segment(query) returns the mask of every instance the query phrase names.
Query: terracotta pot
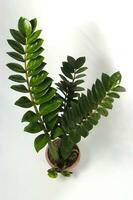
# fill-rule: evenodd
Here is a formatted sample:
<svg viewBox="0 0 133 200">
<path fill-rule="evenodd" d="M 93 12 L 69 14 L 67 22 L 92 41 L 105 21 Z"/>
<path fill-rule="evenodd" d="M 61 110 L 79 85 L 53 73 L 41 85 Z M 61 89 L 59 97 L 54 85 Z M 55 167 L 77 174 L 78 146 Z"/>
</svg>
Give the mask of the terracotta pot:
<svg viewBox="0 0 133 200">
<path fill-rule="evenodd" d="M 78 164 L 80 160 L 80 151 L 77 145 L 76 145 L 79 151 L 79 153 L 76 161 L 70 166 L 64 169 L 71 172 L 73 172 L 76 167 Z M 48 163 L 51 167 L 54 167 L 54 165 L 50 160 L 48 154 L 48 147 L 47 145 L 45 152 L 45 156 Z"/>
</svg>

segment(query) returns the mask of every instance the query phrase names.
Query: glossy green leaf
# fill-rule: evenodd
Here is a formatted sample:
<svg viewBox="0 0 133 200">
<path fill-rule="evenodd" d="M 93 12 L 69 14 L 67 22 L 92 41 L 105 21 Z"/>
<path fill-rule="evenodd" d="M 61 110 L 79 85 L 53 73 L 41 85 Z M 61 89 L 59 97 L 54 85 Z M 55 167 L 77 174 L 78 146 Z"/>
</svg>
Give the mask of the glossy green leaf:
<svg viewBox="0 0 133 200">
<path fill-rule="evenodd" d="M 32 122 L 28 124 L 24 129 L 25 132 L 33 133 L 37 133 L 43 130 L 44 127 L 43 126 L 41 123 L 36 122 L 32 123 Z"/>
<path fill-rule="evenodd" d="M 33 75 L 30 81 L 30 85 L 32 86 L 36 86 L 40 84 L 44 81 L 48 74 L 49 73 L 45 71 L 41 71 L 40 73 L 34 76 Z"/>
<path fill-rule="evenodd" d="M 11 88 L 12 89 L 19 92 L 28 93 L 28 90 L 24 85 L 20 84 L 21 85 L 12 85 Z"/>
<path fill-rule="evenodd" d="M 43 82 L 39 85 L 35 87 L 32 87 L 32 92 L 35 93 L 39 93 L 45 90 L 49 87 L 50 87 L 50 86 L 52 83 L 52 79 L 48 77 L 43 81 L 45 82 Z"/>
<path fill-rule="evenodd" d="M 38 136 L 37 136 L 34 142 L 34 146 L 37 152 L 38 152 L 43 148 L 45 147 L 49 140 L 49 138 L 47 134 L 42 134 Z"/>
<path fill-rule="evenodd" d="M 15 102 L 15 105 L 25 108 L 29 108 L 33 106 L 33 103 L 25 96 L 21 97 Z"/>
<path fill-rule="evenodd" d="M 39 110 L 41 114 L 45 116 L 46 115 L 54 111 L 61 106 L 62 101 L 58 99 L 53 99 L 55 100 L 51 100 L 50 102 L 42 104 L 41 106 L 40 104 Z"/>
<path fill-rule="evenodd" d="M 37 51 L 33 53 L 27 54 L 26 59 L 26 60 L 33 59 L 37 58 L 44 50 L 41 46 Z"/>
<path fill-rule="evenodd" d="M 121 75 L 119 71 L 117 72 L 116 72 L 113 74 L 112 75 L 110 78 L 110 84 L 111 88 L 112 88 L 118 84 L 120 84 L 122 76 Z"/>
<path fill-rule="evenodd" d="M 8 55 L 13 58 L 19 61 L 24 62 L 24 60 L 23 56 L 22 56 L 19 54 L 15 52 L 7 52 Z"/>
<path fill-rule="evenodd" d="M 44 57 L 42 56 L 38 56 L 38 57 L 34 59 L 29 61 L 27 66 L 28 70 L 34 70 L 39 67 L 42 63 L 44 59 Z"/>
<path fill-rule="evenodd" d="M 18 23 L 18 28 L 21 33 L 21 34 L 25 35 L 24 24 L 25 17 L 24 19 L 24 17 L 20 17 Z"/>
<path fill-rule="evenodd" d="M 34 32 L 36 28 L 37 24 L 37 19 L 35 18 L 30 21 L 32 28 L 32 32 Z"/>
<path fill-rule="evenodd" d="M 58 174 L 55 169 L 51 168 L 53 169 L 49 169 L 48 172 L 48 176 L 51 178 L 57 178 Z"/>
<path fill-rule="evenodd" d="M 38 30 L 32 34 L 29 38 L 27 42 L 29 43 L 27 44 L 30 44 L 36 41 L 39 36 L 40 36 L 41 32 L 41 30 Z"/>
<path fill-rule="evenodd" d="M 44 67 L 46 64 L 47 63 L 42 62 L 42 63 L 39 67 L 34 70 L 29 70 L 28 72 L 28 76 L 32 76 L 36 75 L 40 72 L 41 72 Z"/>
<path fill-rule="evenodd" d="M 19 75 L 12 75 L 8 77 L 10 78 L 9 79 L 15 82 L 22 83 L 26 82 L 26 80 L 23 76 Z"/>
<path fill-rule="evenodd" d="M 32 26 L 30 22 L 26 19 L 24 19 L 24 21 L 22 23 L 22 27 L 24 32 L 27 37 L 29 37 L 31 35 L 32 31 Z"/>
<path fill-rule="evenodd" d="M 10 32 L 14 39 L 18 42 L 24 45 L 26 44 L 26 40 L 24 36 L 18 31 L 14 29 L 10 29 Z"/>
<path fill-rule="evenodd" d="M 9 45 L 16 51 L 21 54 L 24 54 L 24 49 L 22 45 L 16 41 L 12 40 L 7 40 Z"/>
<path fill-rule="evenodd" d="M 8 63 L 7 66 L 8 68 L 16 72 L 23 73 L 25 73 L 25 71 L 23 67 L 19 64 L 15 63 Z"/>
<path fill-rule="evenodd" d="M 38 115 L 32 111 L 27 111 L 23 116 L 22 118 L 22 122 L 37 122 L 40 116 L 38 113 Z"/>
<path fill-rule="evenodd" d="M 56 94 L 56 89 L 52 88 L 50 88 L 48 92 L 42 97 L 35 101 L 38 105 L 39 104 L 45 103 L 51 100 Z"/>
<path fill-rule="evenodd" d="M 36 42 L 33 43 L 29 45 L 28 46 L 26 50 L 27 53 L 32 53 L 38 50 L 41 46 L 43 42 L 43 39 L 37 39 Z"/>
</svg>

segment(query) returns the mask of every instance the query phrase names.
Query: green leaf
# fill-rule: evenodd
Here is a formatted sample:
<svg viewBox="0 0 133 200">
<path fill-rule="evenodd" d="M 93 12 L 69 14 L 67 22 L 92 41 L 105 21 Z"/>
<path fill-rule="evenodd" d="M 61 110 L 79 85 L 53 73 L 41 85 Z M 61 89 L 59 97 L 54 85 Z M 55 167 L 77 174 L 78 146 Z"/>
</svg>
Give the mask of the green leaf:
<svg viewBox="0 0 133 200">
<path fill-rule="evenodd" d="M 98 109 L 97 107 L 97 111 L 100 112 L 98 113 L 104 116 L 107 116 L 108 115 L 108 111 L 104 108 L 103 107 L 99 107 Z"/>
<path fill-rule="evenodd" d="M 30 85 L 32 86 L 36 86 L 40 84 L 44 81 L 48 74 L 49 73 L 45 71 L 41 71 L 40 73 L 34 76 L 33 75 L 30 81 Z"/>
<path fill-rule="evenodd" d="M 83 80 L 78 80 L 74 82 L 76 83 L 74 84 L 78 85 L 83 83 L 85 81 Z"/>
<path fill-rule="evenodd" d="M 33 59 L 37 58 L 44 50 L 41 46 L 37 51 L 29 54 L 27 54 L 26 59 L 26 60 Z"/>
<path fill-rule="evenodd" d="M 45 147 L 49 140 L 49 138 L 47 134 L 42 134 L 38 136 L 37 136 L 34 142 L 34 146 L 37 152 L 38 152 L 43 148 Z"/>
<path fill-rule="evenodd" d="M 35 101 L 38 105 L 39 104 L 45 103 L 51 100 L 56 94 L 56 89 L 52 88 L 50 88 L 48 92 L 43 96 Z"/>
<path fill-rule="evenodd" d="M 33 33 L 36 28 L 37 24 L 37 19 L 35 18 L 30 21 L 30 22 L 32 26 L 32 31 Z"/>
<path fill-rule="evenodd" d="M 24 24 L 24 22 L 25 18 L 21 17 L 20 18 L 18 22 L 18 28 L 20 32 L 24 35 L 25 35 Z"/>
<path fill-rule="evenodd" d="M 106 94 L 106 92 L 101 81 L 98 79 L 97 78 L 95 85 L 98 95 L 100 100 L 103 99 Z"/>
<path fill-rule="evenodd" d="M 78 75 L 74 78 L 77 79 L 81 78 L 87 75 L 85 74 L 82 74 Z"/>
<path fill-rule="evenodd" d="M 61 67 L 61 69 L 64 75 L 70 79 L 74 79 L 73 78 L 72 74 L 65 70 L 67 69 L 63 67 Z"/>
<path fill-rule="evenodd" d="M 77 87 L 76 86 L 75 91 L 83 91 L 86 90 L 82 87 Z"/>
<path fill-rule="evenodd" d="M 46 64 L 47 63 L 42 62 L 42 63 L 39 67 L 34 70 L 29 70 L 28 72 L 28 76 L 32 76 L 37 75 L 40 71 L 41 73 L 41 71 L 44 67 Z"/>
<path fill-rule="evenodd" d="M 18 31 L 13 29 L 10 29 L 10 32 L 14 39 L 18 42 L 24 45 L 26 44 L 26 40 L 24 36 Z"/>
<path fill-rule="evenodd" d="M 118 92 L 125 92 L 126 91 L 124 87 L 120 86 L 118 86 L 114 88 L 111 90 Z"/>
<path fill-rule="evenodd" d="M 28 70 L 34 70 L 39 67 L 42 63 L 44 59 L 44 57 L 42 56 L 38 56 L 38 57 L 34 59 L 29 61 L 27 66 Z"/>
<path fill-rule="evenodd" d="M 24 96 L 20 98 L 15 102 L 15 105 L 25 108 L 29 108 L 33 106 L 33 103 L 25 96 Z"/>
<path fill-rule="evenodd" d="M 25 132 L 33 133 L 37 133 L 43 130 L 44 126 L 43 128 L 43 125 L 37 122 L 33 122 L 35 123 L 29 123 L 24 129 Z"/>
<path fill-rule="evenodd" d="M 76 131 L 78 130 L 73 130 L 75 131 L 71 131 L 69 135 L 69 136 L 72 141 L 72 142 L 76 144 L 77 143 L 81 140 L 81 135 Z"/>
<path fill-rule="evenodd" d="M 23 73 L 25 73 L 25 71 L 23 67 L 19 64 L 15 63 L 8 63 L 7 66 L 8 68 L 16 72 Z"/>
<path fill-rule="evenodd" d="M 20 54 L 24 54 L 24 49 L 22 45 L 16 41 L 12 40 L 7 40 L 9 45 L 16 51 L 20 53 Z"/>
<path fill-rule="evenodd" d="M 40 105 L 39 110 L 41 114 L 45 116 L 46 115 L 54 111 L 61 106 L 62 101 L 57 99 L 55 99 L 50 101 L 47 103 L 43 103 L 45 104 Z"/>
<path fill-rule="evenodd" d="M 66 160 L 68 158 L 72 151 L 73 146 L 73 142 L 71 140 L 69 136 L 66 136 L 62 138 L 61 143 L 61 149 L 60 147 L 61 154 L 64 160 Z"/>
<path fill-rule="evenodd" d="M 12 89 L 19 92 L 28 93 L 29 91 L 28 90 L 24 85 L 20 84 L 21 85 L 12 85 L 11 88 Z"/>
<path fill-rule="evenodd" d="M 64 70 L 68 73 L 74 73 L 74 69 L 72 65 L 71 64 L 67 62 L 63 62 L 63 64 L 62 62 Z"/>
<path fill-rule="evenodd" d="M 26 82 L 25 78 L 23 76 L 19 75 L 12 75 L 8 77 L 10 78 L 9 79 L 15 82 L 23 83 Z"/>
<path fill-rule="evenodd" d="M 27 42 L 29 43 L 27 44 L 30 44 L 36 41 L 36 39 L 40 36 L 41 32 L 41 30 L 38 30 L 32 34 L 29 38 Z"/>
<path fill-rule="evenodd" d="M 66 171 L 62 171 L 61 174 L 66 177 L 70 177 L 72 174 L 72 172 Z"/>
<path fill-rule="evenodd" d="M 58 111 L 59 110 L 56 110 L 52 112 L 45 116 L 44 117 L 44 121 L 48 122 L 52 120 L 56 115 L 57 117 Z"/>
<path fill-rule="evenodd" d="M 43 42 L 43 39 L 37 39 L 36 42 L 33 43 L 29 45 L 28 46 L 26 50 L 27 53 L 32 53 L 38 50 L 41 46 Z"/>
<path fill-rule="evenodd" d="M 8 55 L 13 58 L 19 61 L 24 62 L 24 61 L 23 57 L 19 54 L 15 52 L 7 52 Z"/>
<path fill-rule="evenodd" d="M 51 168 L 53 169 L 49 169 L 48 172 L 48 176 L 51 178 L 57 178 L 58 174 L 55 169 Z"/>
<path fill-rule="evenodd" d="M 23 30 L 26 36 L 29 37 L 31 35 L 32 31 L 32 27 L 30 22 L 26 19 L 23 21 Z"/>
<path fill-rule="evenodd" d="M 23 115 L 21 123 L 22 122 L 37 122 L 40 116 L 38 113 L 38 115 L 32 111 L 28 111 Z"/>
<path fill-rule="evenodd" d="M 108 96 L 115 98 L 120 98 L 120 95 L 114 92 L 110 92 L 109 94 L 108 92 Z"/>
<path fill-rule="evenodd" d="M 121 79 L 122 77 L 119 71 L 117 72 L 116 72 L 113 74 L 112 75 L 110 78 L 110 84 L 112 88 L 121 82 Z"/>
<path fill-rule="evenodd" d="M 111 88 L 109 88 L 110 84 L 110 79 L 109 75 L 108 75 L 104 73 L 102 73 L 102 82 L 106 91 L 107 91 Z"/>
<path fill-rule="evenodd" d="M 81 73 L 87 70 L 89 68 L 85 67 L 83 67 L 79 69 L 75 72 L 77 73 Z"/>
<path fill-rule="evenodd" d="M 61 136 L 63 132 L 61 128 L 60 127 L 56 127 L 55 130 L 52 131 L 52 138 L 54 139 Z"/>
<path fill-rule="evenodd" d="M 75 65 L 77 69 L 83 66 L 86 60 L 85 57 L 80 57 L 76 60 Z"/>
<path fill-rule="evenodd" d="M 52 130 L 55 126 L 57 124 L 58 116 L 57 116 L 50 121 L 46 123 L 47 128 L 48 130 Z"/>
<path fill-rule="evenodd" d="M 35 87 L 32 87 L 32 92 L 35 93 L 39 93 L 45 90 L 49 87 L 50 87 L 50 86 L 52 83 L 52 79 L 49 77 L 48 77 L 43 81 L 45 82 L 43 82 L 39 85 Z"/>
<path fill-rule="evenodd" d="M 70 65 L 74 67 L 75 65 L 75 61 L 76 61 L 73 57 L 69 56 L 67 56 L 67 60 Z"/>
<path fill-rule="evenodd" d="M 108 101 L 104 101 L 100 104 L 105 108 L 112 109 L 112 103 Z"/>
</svg>

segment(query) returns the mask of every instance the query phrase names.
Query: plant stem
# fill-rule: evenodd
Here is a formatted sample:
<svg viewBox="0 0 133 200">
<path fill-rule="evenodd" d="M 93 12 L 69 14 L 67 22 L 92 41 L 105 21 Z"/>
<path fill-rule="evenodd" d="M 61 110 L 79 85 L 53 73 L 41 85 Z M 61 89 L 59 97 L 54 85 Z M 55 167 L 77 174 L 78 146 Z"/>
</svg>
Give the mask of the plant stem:
<svg viewBox="0 0 133 200">
<path fill-rule="evenodd" d="M 59 161 L 59 156 L 57 147 L 55 146 L 53 142 L 51 142 L 51 139 L 48 133 L 48 131 L 45 125 L 44 124 L 44 123 L 41 117 L 37 107 L 34 101 L 34 99 L 31 91 L 29 78 L 28 76 L 28 72 L 26 58 L 26 53 L 27 43 L 25 47 L 24 62 L 24 67 L 26 72 L 25 73 L 27 84 L 28 89 L 30 97 L 30 99 L 33 105 L 35 112 L 39 117 L 40 124 L 41 123 L 43 126 L 43 130 L 45 135 L 46 133 L 49 139 L 48 143 L 49 149 L 50 152 L 55 162 Z"/>
</svg>

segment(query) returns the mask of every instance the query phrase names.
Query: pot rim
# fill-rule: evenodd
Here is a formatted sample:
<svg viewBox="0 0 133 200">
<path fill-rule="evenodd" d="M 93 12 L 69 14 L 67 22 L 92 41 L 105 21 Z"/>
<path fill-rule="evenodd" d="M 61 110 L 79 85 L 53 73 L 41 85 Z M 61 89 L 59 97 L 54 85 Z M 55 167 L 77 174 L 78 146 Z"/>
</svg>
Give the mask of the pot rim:
<svg viewBox="0 0 133 200">
<path fill-rule="evenodd" d="M 73 172 L 75 168 L 78 164 L 80 160 L 81 154 L 78 146 L 76 145 L 78 147 L 79 153 L 76 161 L 70 166 L 64 169 L 70 172 Z M 47 144 L 45 151 L 45 156 L 48 163 L 51 167 L 54 167 L 54 165 L 50 160 L 48 154 L 48 146 Z"/>
</svg>

